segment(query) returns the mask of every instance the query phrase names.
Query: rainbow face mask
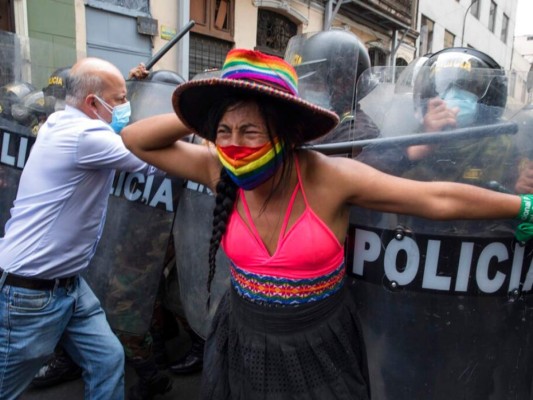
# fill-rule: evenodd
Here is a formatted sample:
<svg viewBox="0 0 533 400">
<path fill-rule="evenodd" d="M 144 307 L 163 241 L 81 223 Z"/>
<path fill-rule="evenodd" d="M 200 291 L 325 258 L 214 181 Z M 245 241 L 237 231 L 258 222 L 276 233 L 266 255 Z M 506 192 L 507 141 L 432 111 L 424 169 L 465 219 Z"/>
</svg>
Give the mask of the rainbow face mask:
<svg viewBox="0 0 533 400">
<path fill-rule="evenodd" d="M 220 160 L 230 177 L 236 185 L 245 190 L 251 190 L 265 182 L 274 175 L 277 169 L 282 162 L 283 148 L 282 144 L 276 141 L 274 147 L 270 141 L 259 147 L 231 146 L 217 147 L 217 152 Z"/>
</svg>

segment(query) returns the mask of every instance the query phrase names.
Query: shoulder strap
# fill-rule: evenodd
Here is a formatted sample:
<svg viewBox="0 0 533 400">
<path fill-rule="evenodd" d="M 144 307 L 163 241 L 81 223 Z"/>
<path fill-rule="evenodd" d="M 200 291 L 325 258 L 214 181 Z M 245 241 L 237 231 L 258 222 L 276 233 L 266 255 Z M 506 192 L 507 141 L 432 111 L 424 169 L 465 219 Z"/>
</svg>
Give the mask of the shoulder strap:
<svg viewBox="0 0 533 400">
<path fill-rule="evenodd" d="M 299 184 L 301 189 L 304 202 L 307 208 L 309 208 L 309 206 L 305 192 L 302 182 L 300 169 L 298 157 L 296 154 L 294 159 L 298 178 L 298 183 L 297 188 Z M 295 200 L 293 199 L 291 201 L 291 203 Z M 293 195 L 293 197 L 294 199 L 295 195 Z"/>
</svg>

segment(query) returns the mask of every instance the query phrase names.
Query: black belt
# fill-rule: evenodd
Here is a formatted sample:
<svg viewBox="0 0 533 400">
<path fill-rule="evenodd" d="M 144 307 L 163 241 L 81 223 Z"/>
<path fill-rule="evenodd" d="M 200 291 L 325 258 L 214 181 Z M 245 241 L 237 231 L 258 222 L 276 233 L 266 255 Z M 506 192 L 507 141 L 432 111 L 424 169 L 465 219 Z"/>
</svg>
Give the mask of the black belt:
<svg viewBox="0 0 533 400">
<path fill-rule="evenodd" d="M 7 272 L 7 277 L 4 284 L 12 286 L 38 290 L 50 290 L 56 287 L 65 287 L 69 286 L 74 283 L 77 276 L 66 277 L 62 278 L 50 279 L 45 279 L 33 277 L 16 275 Z M 1 268 L 0 270 L 0 275 L 4 272 Z"/>
</svg>

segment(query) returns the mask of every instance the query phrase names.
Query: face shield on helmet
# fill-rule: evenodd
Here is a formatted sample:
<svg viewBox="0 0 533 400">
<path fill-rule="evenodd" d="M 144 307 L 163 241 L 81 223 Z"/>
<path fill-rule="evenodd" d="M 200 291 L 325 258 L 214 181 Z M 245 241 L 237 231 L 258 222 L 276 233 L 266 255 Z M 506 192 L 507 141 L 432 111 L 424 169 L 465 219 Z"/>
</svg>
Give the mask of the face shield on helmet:
<svg viewBox="0 0 533 400">
<path fill-rule="evenodd" d="M 413 93 L 415 81 L 418 74 L 422 67 L 429 58 L 429 56 L 422 56 L 415 59 L 411 62 L 404 68 L 403 68 L 396 81 L 395 88 L 395 93 Z"/>
<path fill-rule="evenodd" d="M 145 79 L 134 79 L 126 81 L 127 92 L 131 107 L 131 113 L 129 123 L 133 123 L 141 119 L 155 115 L 174 112 L 172 106 L 172 102 L 169 101 L 176 87 L 186 81 L 180 74 L 170 70 L 151 71 Z"/>
<path fill-rule="evenodd" d="M 190 79 L 193 80 L 198 80 L 214 78 L 220 78 L 222 74 L 222 73 L 221 69 L 217 68 L 210 68 L 212 69 L 207 69 L 195 75 Z"/>
<path fill-rule="evenodd" d="M 366 49 L 357 36 L 349 31 L 337 29 L 294 36 L 289 42 L 284 59 L 294 66 L 298 76 L 299 95 L 306 100 L 336 112 L 342 121 L 344 117 L 352 115 L 355 108 L 355 93 L 357 80 L 363 71 L 370 67 L 370 60 Z"/>
<path fill-rule="evenodd" d="M 159 71 L 154 71 L 149 74 L 145 80 L 146 81 L 159 82 L 177 85 L 181 84 L 185 82 L 185 80 L 182 76 L 177 73 L 173 71 L 167 70 L 157 70 Z"/>
<path fill-rule="evenodd" d="M 44 95 L 43 91 L 34 91 L 26 95 L 21 102 L 13 105 L 11 109 L 12 118 L 20 124 L 25 126 L 31 129 L 33 134 L 36 135 L 39 128 L 46 119 L 49 114 L 50 108 L 53 108 L 53 102 Z"/>
<path fill-rule="evenodd" d="M 507 82 L 504 72 L 494 60 L 485 54 L 476 50 L 468 48 L 449 48 L 431 55 L 423 65 L 416 78 L 414 90 L 415 107 L 422 116 L 426 113 L 428 100 L 439 97 L 445 101 L 448 107 L 459 109 L 456 118 L 458 127 L 463 127 L 478 123 L 489 123 L 501 117 L 505 108 L 507 96 Z"/>
<path fill-rule="evenodd" d="M 12 106 L 21 102 L 24 97 L 31 92 L 37 90 L 34 86 L 29 83 L 25 82 L 13 82 L 0 87 L 0 116 L 8 119 L 12 119 Z"/>
</svg>

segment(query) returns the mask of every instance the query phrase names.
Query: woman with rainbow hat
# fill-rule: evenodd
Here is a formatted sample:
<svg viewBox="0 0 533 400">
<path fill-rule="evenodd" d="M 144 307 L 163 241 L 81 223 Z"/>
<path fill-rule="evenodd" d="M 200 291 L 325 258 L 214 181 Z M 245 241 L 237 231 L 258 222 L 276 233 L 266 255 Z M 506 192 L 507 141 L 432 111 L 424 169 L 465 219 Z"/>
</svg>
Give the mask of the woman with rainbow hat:
<svg viewBox="0 0 533 400">
<path fill-rule="evenodd" d="M 202 392 L 203 399 L 369 399 L 370 395 L 364 343 L 355 305 L 345 286 L 344 244 L 351 205 L 392 213 L 407 214 L 433 219 L 463 219 L 518 218 L 531 223 L 531 197 L 498 193 L 468 185 L 445 182 L 419 182 L 387 175 L 355 160 L 325 155 L 301 148 L 302 144 L 326 134 L 338 124 L 338 115 L 303 100 L 298 96 L 296 72 L 284 60 L 255 51 L 235 49 L 228 53 L 221 77 L 187 82 L 177 87 L 172 98 L 175 113 L 147 118 L 124 128 L 122 136 L 128 148 L 145 161 L 172 174 L 206 185 L 216 194 L 209 258 L 209 283 L 214 275 L 216 253 L 220 245 L 230 260 L 231 286 L 217 309 L 205 347 Z M 178 140 L 192 131 L 208 140 L 207 147 Z"/>
</svg>

